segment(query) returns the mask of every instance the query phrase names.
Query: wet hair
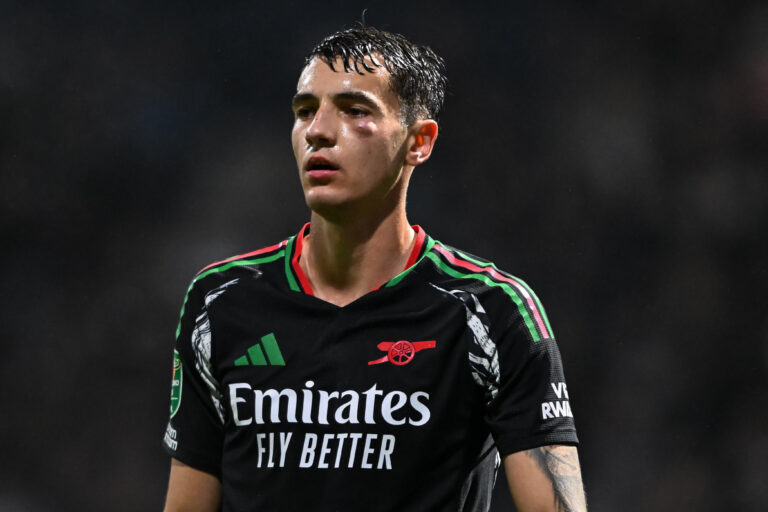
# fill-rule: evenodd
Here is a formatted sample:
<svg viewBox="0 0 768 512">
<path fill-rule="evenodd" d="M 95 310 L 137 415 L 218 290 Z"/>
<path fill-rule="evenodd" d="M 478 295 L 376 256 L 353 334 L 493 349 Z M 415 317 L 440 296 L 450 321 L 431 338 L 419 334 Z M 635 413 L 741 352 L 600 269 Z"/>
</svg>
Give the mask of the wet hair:
<svg viewBox="0 0 768 512">
<path fill-rule="evenodd" d="M 413 44 L 402 35 L 384 31 L 371 27 L 363 27 L 339 31 L 323 39 L 307 56 L 304 64 L 305 68 L 315 57 L 320 58 L 335 72 L 334 60 L 341 59 L 346 72 L 354 71 L 360 74 L 376 70 L 371 64 L 377 67 L 383 67 L 390 73 L 390 87 L 397 95 L 401 105 L 401 120 L 407 127 L 419 119 L 438 119 L 443 106 L 447 83 L 444 61 L 430 47 Z"/>
</svg>

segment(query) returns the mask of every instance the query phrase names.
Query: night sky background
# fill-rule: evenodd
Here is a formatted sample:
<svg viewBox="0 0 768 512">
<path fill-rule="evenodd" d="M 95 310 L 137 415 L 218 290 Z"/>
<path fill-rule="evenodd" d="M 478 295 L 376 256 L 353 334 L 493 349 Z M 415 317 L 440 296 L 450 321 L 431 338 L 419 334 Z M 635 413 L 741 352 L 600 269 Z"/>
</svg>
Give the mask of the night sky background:
<svg viewBox="0 0 768 512">
<path fill-rule="evenodd" d="M 0 2 L 0 274 L 3 335 L 0 355 L 0 510 L 6 512 L 160 510 L 170 461 L 161 446 L 168 410 L 173 336 L 183 295 L 193 274 L 207 263 L 274 243 L 296 232 L 307 218 L 290 144 L 290 102 L 305 53 L 324 35 L 358 22 L 365 7 L 367 23 L 430 45 L 447 60 L 450 88 L 435 154 L 413 175 L 408 216 L 439 240 L 487 258 L 528 282 L 545 304 L 562 352 L 581 444 L 580 453 L 590 509 L 595 511 L 768 510 L 768 4 L 756 1 L 540 2 L 227 2 L 72 2 Z M 494 512 L 510 503 L 503 485 L 498 485 Z"/>
</svg>

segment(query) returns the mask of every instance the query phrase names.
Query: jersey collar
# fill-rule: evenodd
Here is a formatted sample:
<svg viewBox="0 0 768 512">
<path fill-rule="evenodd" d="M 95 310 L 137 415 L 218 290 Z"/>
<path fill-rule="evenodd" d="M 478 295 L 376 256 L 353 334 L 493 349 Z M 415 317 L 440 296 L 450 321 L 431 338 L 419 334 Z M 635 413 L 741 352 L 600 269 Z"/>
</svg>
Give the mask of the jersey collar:
<svg viewBox="0 0 768 512">
<path fill-rule="evenodd" d="M 304 238 L 309 234 L 310 228 L 309 221 L 301 229 L 298 234 L 288 239 L 285 258 L 285 268 L 286 276 L 289 286 L 293 291 L 302 292 L 313 297 L 314 295 L 311 285 L 299 262 L 301 256 Z M 373 291 L 380 288 L 393 286 L 402 280 L 410 271 L 424 256 L 434 244 L 434 240 L 429 237 L 419 225 L 412 225 L 415 235 L 415 242 L 403 271 L 388 281 L 377 287 Z"/>
</svg>

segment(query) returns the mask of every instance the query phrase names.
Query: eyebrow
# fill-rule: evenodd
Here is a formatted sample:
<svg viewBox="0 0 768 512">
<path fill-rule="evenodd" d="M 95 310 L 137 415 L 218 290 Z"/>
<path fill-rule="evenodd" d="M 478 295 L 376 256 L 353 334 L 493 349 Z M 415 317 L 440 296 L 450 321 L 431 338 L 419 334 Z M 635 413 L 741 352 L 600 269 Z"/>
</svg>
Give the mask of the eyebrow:
<svg viewBox="0 0 768 512">
<path fill-rule="evenodd" d="M 363 91 L 351 91 L 347 92 L 342 92 L 331 95 L 334 102 L 342 101 L 353 102 L 355 101 L 363 103 L 381 110 L 382 107 L 380 105 L 371 94 Z M 293 97 L 292 104 L 294 107 L 298 105 L 319 100 L 317 96 L 311 93 L 298 93 Z"/>
</svg>

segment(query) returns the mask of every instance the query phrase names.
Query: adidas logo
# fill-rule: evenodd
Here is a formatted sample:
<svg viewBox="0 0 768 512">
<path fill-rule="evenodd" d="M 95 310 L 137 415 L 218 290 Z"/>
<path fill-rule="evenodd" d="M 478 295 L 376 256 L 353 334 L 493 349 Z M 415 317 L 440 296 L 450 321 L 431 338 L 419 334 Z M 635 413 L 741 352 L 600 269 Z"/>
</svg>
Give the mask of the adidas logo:
<svg viewBox="0 0 768 512">
<path fill-rule="evenodd" d="M 250 347 L 247 351 L 247 355 L 242 356 L 235 360 L 234 366 L 247 366 L 251 365 L 258 366 L 264 366 L 268 365 L 279 366 L 285 366 L 285 362 L 279 348 L 275 337 L 273 333 L 269 333 L 261 338 L 261 341 Z"/>
</svg>

